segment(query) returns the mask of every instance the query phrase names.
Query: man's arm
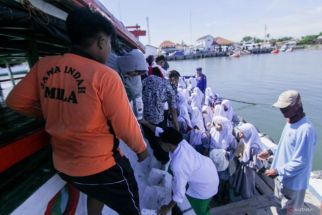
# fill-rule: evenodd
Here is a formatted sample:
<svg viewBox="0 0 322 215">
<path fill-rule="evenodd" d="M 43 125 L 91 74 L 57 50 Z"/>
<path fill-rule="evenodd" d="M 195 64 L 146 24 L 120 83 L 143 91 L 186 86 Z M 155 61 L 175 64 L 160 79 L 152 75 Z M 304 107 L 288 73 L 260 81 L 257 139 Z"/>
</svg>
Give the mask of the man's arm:
<svg viewBox="0 0 322 215">
<path fill-rule="evenodd" d="M 123 85 L 120 78 L 116 73 L 112 72 L 106 72 L 102 78 L 100 83 L 101 89 L 99 93 L 102 104 L 102 108 L 106 118 L 110 123 L 117 137 L 122 140 L 138 155 L 142 154 L 142 153 L 146 155 L 146 145 L 143 138 L 139 125 L 133 113 L 129 104 L 127 96 Z"/>
<path fill-rule="evenodd" d="M 176 106 L 177 108 L 176 101 L 176 96 L 175 92 L 172 88 L 169 82 L 166 79 L 166 88 L 167 100 L 170 108 L 170 112 L 172 116 L 172 119 L 176 129 L 179 130 L 179 125 L 177 117 L 177 113 Z"/>
<path fill-rule="evenodd" d="M 170 113 L 171 111 L 172 119 L 175 127 L 179 132 L 179 125 L 178 121 L 177 112 L 176 108 L 170 108 Z"/>
<path fill-rule="evenodd" d="M 161 206 L 161 207 L 158 211 L 158 215 L 167 215 L 176 204 L 176 202 L 172 200 L 171 201 L 171 202 L 166 205 Z"/>
<path fill-rule="evenodd" d="M 178 203 L 182 203 L 185 197 L 187 181 L 188 181 L 188 176 L 187 172 L 182 169 L 180 167 L 178 168 L 173 170 L 173 184 L 172 188 L 173 192 L 172 200 L 166 205 L 161 206 L 160 210 L 158 211 L 158 215 L 165 215 Z"/>
<path fill-rule="evenodd" d="M 40 101 L 38 89 L 38 82 L 37 73 L 38 63 L 36 63 L 31 70 L 13 89 L 8 96 L 6 100 L 6 103 L 8 107 L 22 114 L 30 117 L 41 118 L 43 117 L 40 106 Z"/>
</svg>

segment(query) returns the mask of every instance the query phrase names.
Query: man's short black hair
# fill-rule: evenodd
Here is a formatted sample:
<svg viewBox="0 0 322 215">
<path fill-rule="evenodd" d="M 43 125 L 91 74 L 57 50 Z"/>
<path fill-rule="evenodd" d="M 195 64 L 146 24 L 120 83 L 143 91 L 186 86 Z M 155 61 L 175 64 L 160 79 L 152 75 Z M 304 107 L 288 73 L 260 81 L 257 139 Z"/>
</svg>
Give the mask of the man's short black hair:
<svg viewBox="0 0 322 215">
<path fill-rule="evenodd" d="M 155 61 L 157 62 L 162 61 L 166 61 L 166 60 L 164 55 L 159 55 L 161 56 L 156 57 Z"/>
<path fill-rule="evenodd" d="M 159 77 L 163 78 L 163 75 L 160 69 L 158 68 L 160 67 L 153 67 L 152 70 L 152 74 Z"/>
<path fill-rule="evenodd" d="M 179 78 L 180 77 L 180 73 L 179 72 L 175 70 L 171 70 L 169 73 L 169 77 L 170 79 L 173 78 Z"/>
<path fill-rule="evenodd" d="M 149 55 L 146 59 L 146 63 L 147 62 L 149 66 L 152 66 L 154 60 L 154 56 L 153 55 Z"/>
<path fill-rule="evenodd" d="M 115 38 L 115 31 L 114 27 L 109 20 L 102 15 L 98 12 L 92 11 L 87 8 L 78 8 L 71 12 L 70 12 L 66 20 L 67 33 L 72 43 L 75 44 L 84 46 L 88 45 L 88 41 L 101 32 L 106 34 L 106 35 L 111 37 L 112 43 Z"/>
<path fill-rule="evenodd" d="M 160 135 L 161 140 L 164 142 L 169 143 L 176 146 L 183 140 L 183 137 L 181 133 L 175 129 L 171 127 L 166 127 L 168 128 L 165 128 L 163 133 L 161 134 Z"/>
</svg>

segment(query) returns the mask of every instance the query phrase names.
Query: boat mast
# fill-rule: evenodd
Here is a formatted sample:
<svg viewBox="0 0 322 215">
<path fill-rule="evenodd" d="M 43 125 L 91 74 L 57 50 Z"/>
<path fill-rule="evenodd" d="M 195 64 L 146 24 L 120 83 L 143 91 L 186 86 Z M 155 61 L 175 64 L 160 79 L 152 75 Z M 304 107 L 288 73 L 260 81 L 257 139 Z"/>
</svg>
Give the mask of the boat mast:
<svg viewBox="0 0 322 215">
<path fill-rule="evenodd" d="M 148 40 L 148 45 L 151 45 L 151 39 L 150 32 L 149 21 L 149 17 L 146 17 L 147 26 Z"/>
</svg>

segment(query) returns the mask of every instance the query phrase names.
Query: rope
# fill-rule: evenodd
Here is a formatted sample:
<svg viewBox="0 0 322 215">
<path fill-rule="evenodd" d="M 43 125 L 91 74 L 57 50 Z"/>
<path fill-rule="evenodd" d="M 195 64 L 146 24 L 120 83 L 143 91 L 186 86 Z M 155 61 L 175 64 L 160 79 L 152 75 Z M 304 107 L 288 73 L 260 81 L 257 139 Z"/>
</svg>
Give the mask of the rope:
<svg viewBox="0 0 322 215">
<path fill-rule="evenodd" d="M 245 101 L 239 100 L 228 98 L 222 98 L 225 99 L 236 102 L 240 103 L 247 104 L 255 106 L 256 105 L 260 105 L 271 106 L 271 104 L 261 103 L 257 103 Z"/>
<path fill-rule="evenodd" d="M 238 111 L 249 108 L 254 106 L 256 105 L 251 104 L 249 105 L 245 105 L 247 106 L 240 107 L 234 110 Z"/>
</svg>

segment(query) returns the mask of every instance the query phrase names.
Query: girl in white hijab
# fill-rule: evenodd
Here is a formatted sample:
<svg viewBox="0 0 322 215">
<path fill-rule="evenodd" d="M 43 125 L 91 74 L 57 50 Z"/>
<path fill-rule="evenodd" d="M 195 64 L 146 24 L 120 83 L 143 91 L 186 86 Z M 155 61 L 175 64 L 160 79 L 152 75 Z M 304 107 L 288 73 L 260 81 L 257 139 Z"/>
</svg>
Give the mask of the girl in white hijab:
<svg viewBox="0 0 322 215">
<path fill-rule="evenodd" d="M 192 93 L 191 96 L 191 107 L 195 107 L 199 109 L 199 111 L 201 111 L 202 99 L 200 96 L 200 94 L 194 93 Z"/>
<path fill-rule="evenodd" d="M 209 131 L 212 125 L 213 116 L 214 114 L 212 108 L 209 106 L 204 105 L 202 108 L 202 114 L 204 122 L 205 127 L 207 131 Z"/>
<path fill-rule="evenodd" d="M 238 117 L 235 113 L 232 106 L 231 102 L 228 100 L 223 100 L 222 103 L 221 103 L 226 113 L 226 117 L 232 122 L 234 126 L 237 126 L 238 125 L 240 121 Z"/>
<path fill-rule="evenodd" d="M 192 77 L 191 76 L 188 80 L 188 89 L 190 90 L 194 90 L 192 89 L 196 88 L 197 84 L 196 78 Z"/>
<path fill-rule="evenodd" d="M 201 105 L 200 103 L 201 107 L 202 105 L 204 102 L 203 103 L 204 97 L 204 93 L 197 87 L 196 86 L 193 90 L 193 93 L 197 94 L 199 99 L 201 101 Z"/>
<path fill-rule="evenodd" d="M 204 124 L 201 111 L 200 111 L 198 107 L 192 106 L 192 110 L 191 123 L 193 128 L 197 127 L 199 130 L 204 132 L 205 130 Z"/>
<path fill-rule="evenodd" d="M 191 121 L 190 118 L 188 111 L 188 106 L 189 106 L 185 98 L 180 91 L 177 95 L 178 103 L 178 120 L 180 127 L 181 132 L 184 133 L 188 132 L 192 127 Z"/>
<path fill-rule="evenodd" d="M 212 89 L 209 87 L 207 87 L 205 91 L 205 102 L 204 104 L 208 106 L 212 106 L 212 108 L 215 104 L 218 98 L 218 95 L 213 93 Z"/>
<path fill-rule="evenodd" d="M 255 178 L 256 170 L 262 169 L 263 165 L 262 162 L 256 156 L 262 151 L 260 139 L 257 129 L 253 125 L 249 123 L 245 123 L 238 127 L 239 130 L 238 135 L 241 140 L 238 147 L 242 149 L 237 154 L 239 157 L 239 164 L 237 168 L 233 182 L 233 186 L 236 193 L 241 194 L 242 198 L 247 199 L 253 197 L 255 194 Z"/>
<path fill-rule="evenodd" d="M 220 179 L 219 190 L 217 196 L 217 200 L 224 203 L 229 203 L 229 178 L 230 180 L 229 165 L 234 157 L 234 153 L 237 146 L 236 140 L 232 133 L 233 129 L 231 122 L 226 118 L 221 116 L 217 116 L 213 118 L 214 125 L 209 132 L 211 137 L 210 142 L 210 150 L 211 150 L 209 154 L 214 163 L 223 162 L 225 161 L 228 165 L 224 167 L 225 169 L 218 170 L 218 174 Z M 214 156 L 214 153 L 218 153 L 219 150 L 224 150 L 220 157 Z"/>
<path fill-rule="evenodd" d="M 191 116 L 192 129 L 190 133 L 190 137 L 189 141 L 192 146 L 199 152 L 202 154 L 204 154 L 205 149 L 208 144 L 209 146 L 209 137 L 205 129 L 204 124 L 204 123 L 201 112 L 197 107 L 192 107 L 192 118 Z"/>
<path fill-rule="evenodd" d="M 216 149 L 223 149 L 227 151 L 232 152 L 231 154 L 232 154 L 236 147 L 236 140 L 232 133 L 233 132 L 233 128 L 230 122 L 227 118 L 221 116 L 217 116 L 213 118 L 214 127 L 213 125 L 210 131 L 211 138 L 210 147 L 211 149 L 215 148 Z"/>
<path fill-rule="evenodd" d="M 179 92 L 183 95 L 185 99 L 188 104 L 190 103 L 190 91 L 188 89 L 182 88 L 178 88 L 178 92 Z"/>
<path fill-rule="evenodd" d="M 215 104 L 214 113 L 214 117 L 217 116 L 221 116 L 227 118 L 227 116 L 223 106 L 221 104 L 217 104 L 216 106 Z"/>
</svg>

